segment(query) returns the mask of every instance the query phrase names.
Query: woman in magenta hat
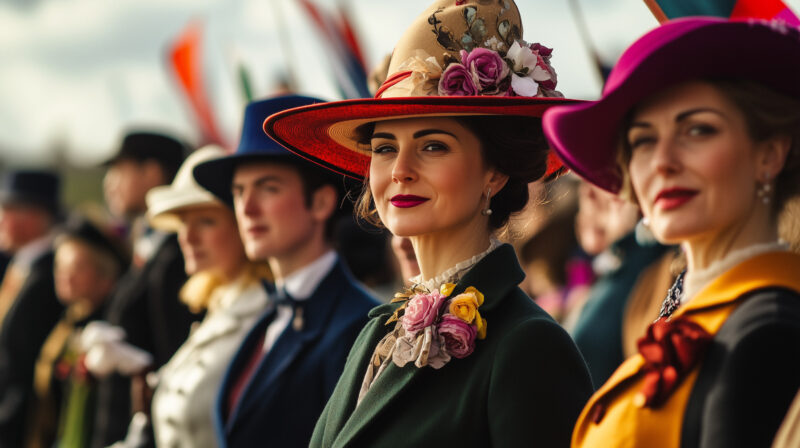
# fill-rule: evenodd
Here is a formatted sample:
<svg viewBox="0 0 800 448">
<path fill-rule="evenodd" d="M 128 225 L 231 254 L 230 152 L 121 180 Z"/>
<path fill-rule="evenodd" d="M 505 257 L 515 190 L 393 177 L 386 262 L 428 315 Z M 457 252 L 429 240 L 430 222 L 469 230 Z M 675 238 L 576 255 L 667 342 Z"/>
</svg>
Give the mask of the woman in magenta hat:
<svg viewBox="0 0 800 448">
<path fill-rule="evenodd" d="M 778 218 L 788 200 L 798 196 L 800 182 L 800 31 L 781 24 L 757 21 L 735 22 L 706 18 L 689 18 L 668 23 L 643 36 L 625 52 L 611 74 L 600 101 L 552 108 L 544 115 L 543 126 L 551 145 L 567 166 L 594 184 L 636 200 L 655 237 L 664 244 L 681 244 L 688 267 L 668 292 L 658 317 L 638 342 L 639 353 L 625 362 L 586 404 L 573 433 L 573 447 L 651 446 L 768 447 L 800 383 L 800 258 L 778 239 Z"/>
<path fill-rule="evenodd" d="M 512 215 L 528 203 L 528 183 L 554 173 L 559 167 L 550 158 L 538 118 L 549 106 L 571 103 L 555 91 L 556 75 L 549 63 L 551 49 L 522 41 L 521 19 L 513 1 L 438 0 L 413 23 L 394 49 L 386 80 L 374 99 L 328 103 L 294 109 L 271 116 L 264 124 L 267 133 L 295 153 L 336 171 L 367 181 L 358 205 L 362 217 L 380 222 L 395 235 L 411 239 L 421 274 L 413 279 L 413 287 L 396 295 L 392 303 L 374 309 L 352 349 L 342 375 L 316 427 L 310 445 L 314 447 L 478 446 L 513 447 L 535 444 L 550 447 L 567 446 L 577 414 L 592 390 L 584 362 L 568 334 L 516 286 L 525 278 L 512 247 L 494 238 Z"/>
</svg>

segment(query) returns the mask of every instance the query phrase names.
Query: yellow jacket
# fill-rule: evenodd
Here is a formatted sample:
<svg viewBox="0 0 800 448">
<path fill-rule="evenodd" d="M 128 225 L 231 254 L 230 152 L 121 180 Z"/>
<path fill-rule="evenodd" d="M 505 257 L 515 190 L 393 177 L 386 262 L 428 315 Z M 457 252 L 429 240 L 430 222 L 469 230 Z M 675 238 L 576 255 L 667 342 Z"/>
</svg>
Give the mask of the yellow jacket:
<svg viewBox="0 0 800 448">
<path fill-rule="evenodd" d="M 645 407 L 641 391 L 643 386 L 645 361 L 640 354 L 636 354 L 621 365 L 606 383 L 596 391 L 584 408 L 573 432 L 572 447 L 677 447 L 681 445 L 681 435 L 685 409 L 703 361 L 698 362 L 688 373 L 662 405 L 654 408 Z M 787 252 L 773 252 L 754 257 L 739 264 L 714 280 L 686 305 L 675 312 L 671 319 L 682 317 L 697 323 L 713 336 L 717 333 L 728 317 L 743 301 L 739 299 L 746 293 L 769 287 L 781 287 L 800 293 L 800 255 Z"/>
</svg>

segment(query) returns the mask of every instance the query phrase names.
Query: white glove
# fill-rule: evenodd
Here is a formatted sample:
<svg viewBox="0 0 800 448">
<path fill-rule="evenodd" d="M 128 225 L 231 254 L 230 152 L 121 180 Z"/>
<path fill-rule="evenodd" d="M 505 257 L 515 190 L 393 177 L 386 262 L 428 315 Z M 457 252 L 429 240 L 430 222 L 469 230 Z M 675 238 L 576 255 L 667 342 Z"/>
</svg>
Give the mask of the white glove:
<svg viewBox="0 0 800 448">
<path fill-rule="evenodd" d="M 125 376 L 130 376 L 141 372 L 153 362 L 152 355 L 124 341 L 125 334 L 124 329 L 99 321 L 90 323 L 84 330 L 81 337 L 81 344 L 86 353 L 85 362 L 86 367 L 95 377 L 102 378 L 116 371 Z"/>
</svg>

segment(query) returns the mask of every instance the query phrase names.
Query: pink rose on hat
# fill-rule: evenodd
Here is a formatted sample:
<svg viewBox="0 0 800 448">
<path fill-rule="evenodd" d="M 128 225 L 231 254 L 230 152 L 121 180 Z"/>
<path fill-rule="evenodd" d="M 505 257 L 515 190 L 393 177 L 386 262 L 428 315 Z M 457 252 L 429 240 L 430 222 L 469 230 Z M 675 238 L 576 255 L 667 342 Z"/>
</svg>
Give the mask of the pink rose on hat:
<svg viewBox="0 0 800 448">
<path fill-rule="evenodd" d="M 486 93 L 499 91 L 498 86 L 509 74 L 509 67 L 497 52 L 484 48 L 478 47 L 468 53 L 463 50 L 460 53 L 462 62 L 478 80 L 482 92 Z"/>
<path fill-rule="evenodd" d="M 438 85 L 439 95 L 444 96 L 475 96 L 481 91 L 480 86 L 480 81 L 475 74 L 462 64 L 452 63 L 445 70 L 442 75 Z"/>
</svg>

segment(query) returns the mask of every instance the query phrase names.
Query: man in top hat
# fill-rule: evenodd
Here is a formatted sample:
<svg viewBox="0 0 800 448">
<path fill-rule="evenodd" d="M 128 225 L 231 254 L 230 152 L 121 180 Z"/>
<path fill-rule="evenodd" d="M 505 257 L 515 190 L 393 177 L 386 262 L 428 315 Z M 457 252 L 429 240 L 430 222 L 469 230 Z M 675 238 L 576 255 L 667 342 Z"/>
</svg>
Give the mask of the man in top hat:
<svg viewBox="0 0 800 448">
<path fill-rule="evenodd" d="M 246 109 L 241 141 L 234 155 L 201 164 L 193 171 L 198 182 L 234 208 L 247 255 L 252 260 L 267 260 L 275 278 L 275 283 L 266 285 L 272 304 L 246 338 L 228 369 L 213 413 L 220 446 L 246 447 L 264 444 L 283 447 L 307 447 L 316 421 L 341 374 L 350 347 L 366 321 L 368 311 L 378 304 L 355 281 L 331 245 L 332 228 L 342 197 L 342 178 L 291 154 L 264 134 L 261 126 L 265 117 L 281 110 L 322 101 L 316 99 L 292 95 L 251 103 Z"/>
<path fill-rule="evenodd" d="M 0 287 L 0 448 L 22 446 L 26 419 L 31 396 L 34 366 L 42 344 L 61 314 L 62 308 L 55 295 L 53 273 L 52 229 L 60 214 L 59 198 L 60 179 L 56 174 L 46 171 L 14 171 L 7 173 L 0 185 L 0 249 L 13 255 Z"/>
<path fill-rule="evenodd" d="M 178 294 L 186 278 L 182 256 L 175 236 L 148 229 L 144 216 L 146 209 L 145 195 L 151 188 L 171 182 L 185 156 L 185 146 L 170 136 L 149 132 L 132 132 L 125 136 L 116 155 L 106 163 L 108 169 L 104 181 L 104 191 L 108 207 L 113 214 L 126 221 L 132 229 L 133 259 L 129 269 L 120 280 L 107 305 L 105 319 L 111 324 L 122 328 L 126 335 L 125 342 L 152 354 L 155 369 L 167 361 L 188 336 L 190 325 L 196 318 L 179 299 Z M 131 378 L 115 373 L 99 381 L 94 435 L 91 446 L 104 447 L 124 438 L 131 418 Z"/>
</svg>

